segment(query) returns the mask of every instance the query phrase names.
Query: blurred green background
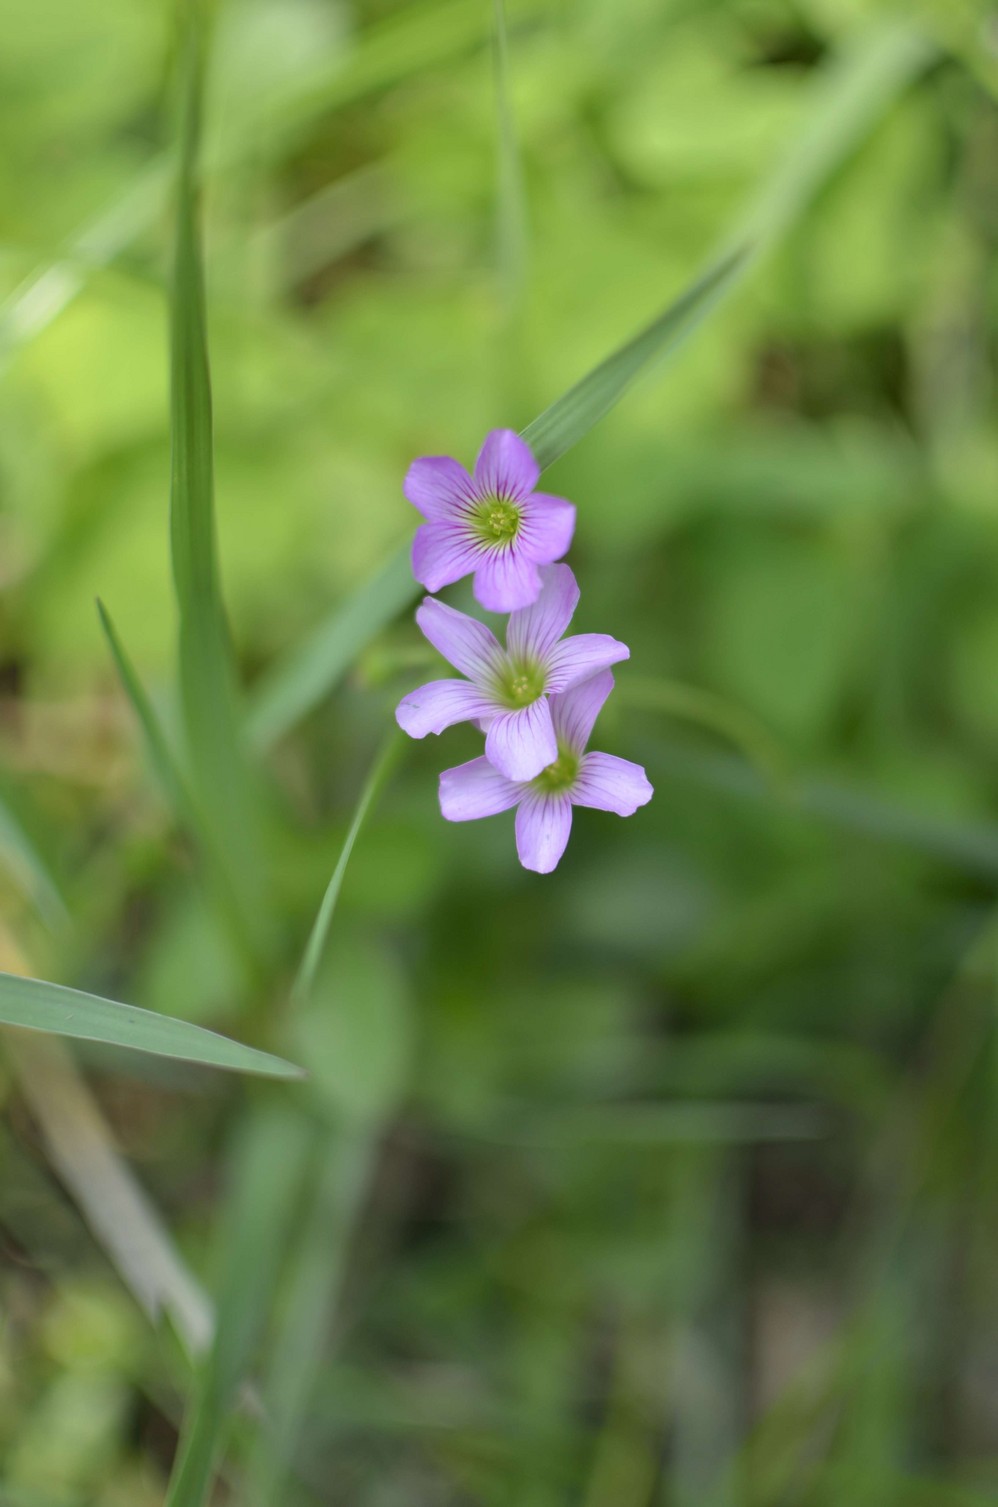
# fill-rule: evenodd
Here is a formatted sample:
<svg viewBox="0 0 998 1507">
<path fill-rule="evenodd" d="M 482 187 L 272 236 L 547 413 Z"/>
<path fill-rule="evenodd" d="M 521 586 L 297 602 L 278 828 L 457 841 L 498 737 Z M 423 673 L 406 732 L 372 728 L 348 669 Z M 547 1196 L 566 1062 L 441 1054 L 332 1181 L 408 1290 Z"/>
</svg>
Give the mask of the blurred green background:
<svg viewBox="0 0 998 1507">
<path fill-rule="evenodd" d="M 164 1501 L 182 1419 L 210 1420 L 210 1387 L 195 1360 L 211 1292 L 242 1337 L 212 1438 L 227 1445 L 213 1502 L 372 1507 L 982 1507 L 998 1494 L 998 933 L 998 447 L 994 379 L 998 308 L 998 11 L 958 0 L 892 10 L 861 0 L 509 0 L 507 79 L 497 98 L 488 0 L 227 0 L 214 17 L 205 144 L 205 233 L 222 579 L 242 680 L 251 693 L 409 536 L 415 520 L 399 488 L 413 456 L 444 451 L 469 464 L 489 427 L 524 425 L 694 279 L 821 113 L 828 71 L 882 59 L 860 105 L 846 87 L 830 116 L 838 145 L 801 213 L 684 346 L 552 469 L 543 484 L 578 504 L 579 629 L 610 631 L 633 646 L 596 743 L 647 765 L 656 799 L 629 822 L 583 811 L 558 873 L 542 879 L 517 867 L 510 816 L 457 828 L 438 816 L 436 773 L 479 752 L 468 727 L 405 748 L 359 836 L 312 1001 L 288 1007 L 296 964 L 397 698 L 432 671 L 408 612 L 364 644 L 345 677 L 269 742 L 250 779 L 257 827 L 249 946 L 151 770 L 93 607 L 103 599 L 172 739 L 177 735 L 176 614 L 170 571 L 167 277 L 176 139 L 174 14 L 164 0 L 36 0 L 7 17 L 0 69 L 0 964 L 215 1027 L 306 1064 L 307 1085 L 269 1087 L 119 1052 L 51 1049 L 11 1036 L 0 1069 L 0 1501 L 7 1507 L 151 1507 Z"/>
</svg>

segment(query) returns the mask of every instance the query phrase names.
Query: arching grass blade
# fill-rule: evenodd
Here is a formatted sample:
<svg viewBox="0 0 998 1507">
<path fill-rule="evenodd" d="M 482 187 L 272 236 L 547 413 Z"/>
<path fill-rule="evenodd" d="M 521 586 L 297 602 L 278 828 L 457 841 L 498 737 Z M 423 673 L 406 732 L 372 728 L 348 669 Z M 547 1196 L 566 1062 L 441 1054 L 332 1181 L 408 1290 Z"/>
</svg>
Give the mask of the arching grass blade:
<svg viewBox="0 0 998 1507">
<path fill-rule="evenodd" d="M 187 1022 L 44 981 L 0 973 L 0 1026 L 10 1026 L 95 1042 L 239 1072 L 278 1078 L 298 1078 L 303 1076 L 300 1067 Z"/>
</svg>

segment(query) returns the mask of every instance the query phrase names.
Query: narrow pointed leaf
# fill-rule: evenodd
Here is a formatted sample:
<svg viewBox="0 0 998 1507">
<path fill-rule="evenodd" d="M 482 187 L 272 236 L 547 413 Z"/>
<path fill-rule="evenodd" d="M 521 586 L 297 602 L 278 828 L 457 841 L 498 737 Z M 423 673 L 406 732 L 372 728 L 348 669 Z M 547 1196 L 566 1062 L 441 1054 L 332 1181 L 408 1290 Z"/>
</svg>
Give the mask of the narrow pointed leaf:
<svg viewBox="0 0 998 1507">
<path fill-rule="evenodd" d="M 296 999 L 300 1001 L 309 995 L 320 963 L 347 866 L 361 828 L 369 810 L 400 753 L 402 741 L 397 731 L 393 728 L 363 787 L 338 859 L 310 934 L 294 989 Z"/>
<path fill-rule="evenodd" d="M 278 1078 L 303 1077 L 300 1067 L 195 1025 L 50 982 L 0 973 L 0 1026 L 9 1026 L 94 1042 L 239 1072 Z"/>
<path fill-rule="evenodd" d="M 258 834 L 259 810 L 242 742 L 235 670 L 220 588 L 215 531 L 212 412 L 197 186 L 203 68 L 200 13 L 195 0 L 185 0 L 186 26 L 182 56 L 181 152 L 177 199 L 174 271 L 171 298 L 171 553 L 179 619 L 179 669 L 181 698 L 195 797 L 223 850 L 249 933 L 263 944 L 268 931 Z"/>
<path fill-rule="evenodd" d="M 252 695 L 248 723 L 250 737 L 257 749 L 266 749 L 318 703 L 343 676 L 367 644 L 396 618 L 419 591 L 412 578 L 408 543 L 391 556 L 384 566 L 328 617 L 303 644 L 284 657 L 261 678 Z"/>
<path fill-rule="evenodd" d="M 291 1229 L 304 1173 L 309 1162 L 315 1139 L 312 1125 L 306 1118 L 272 1107 L 253 1115 L 243 1130 L 236 1149 L 232 1191 L 227 1205 L 221 1252 L 222 1279 L 220 1283 L 214 1344 L 201 1370 L 187 1414 L 164 1507 L 200 1507 L 210 1499 L 214 1474 L 221 1455 L 227 1424 L 271 1306 L 274 1289 Z"/>
</svg>

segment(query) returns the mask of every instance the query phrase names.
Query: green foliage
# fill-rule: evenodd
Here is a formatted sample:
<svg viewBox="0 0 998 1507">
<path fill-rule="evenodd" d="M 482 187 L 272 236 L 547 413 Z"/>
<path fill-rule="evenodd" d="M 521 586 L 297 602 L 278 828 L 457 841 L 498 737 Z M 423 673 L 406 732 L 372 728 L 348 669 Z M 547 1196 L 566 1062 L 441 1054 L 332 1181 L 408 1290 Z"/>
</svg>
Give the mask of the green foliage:
<svg viewBox="0 0 998 1507">
<path fill-rule="evenodd" d="M 39 980 L 0 974 L 0 1024 L 30 1029 L 233 1070 L 281 1078 L 301 1077 L 301 1070 L 291 1064 L 188 1023 Z"/>
<path fill-rule="evenodd" d="M 0 676 L 0 993 L 20 1023 L 76 1036 L 77 1067 L 37 1036 L 10 1035 L 3 1134 L 0 1497 L 43 1507 L 189 1507 L 218 1496 L 284 1507 L 556 1507 L 977 1504 L 995 1497 L 998 1427 L 990 1395 L 998 1145 L 994 1018 L 996 532 L 994 46 L 978 7 L 930 0 L 903 15 L 879 1 L 687 0 L 242 0 L 169 9 L 42 0 L 10 24 L 0 114 L 0 465 L 4 653 Z M 405 467 L 419 453 L 473 454 L 487 428 L 525 431 L 548 470 L 543 486 L 578 503 L 579 631 L 612 631 L 632 645 L 595 743 L 647 765 L 656 799 L 629 822 L 579 811 L 567 860 L 546 880 L 517 867 L 510 819 L 450 826 L 435 808 L 438 771 L 481 750 L 467 728 L 386 753 L 396 699 L 431 671 L 413 623 Z M 218 1065 L 308 1078 L 273 1086 L 179 1069 L 209 1051 Z M 24 972 L 79 980 L 93 996 L 21 979 Z"/>
</svg>

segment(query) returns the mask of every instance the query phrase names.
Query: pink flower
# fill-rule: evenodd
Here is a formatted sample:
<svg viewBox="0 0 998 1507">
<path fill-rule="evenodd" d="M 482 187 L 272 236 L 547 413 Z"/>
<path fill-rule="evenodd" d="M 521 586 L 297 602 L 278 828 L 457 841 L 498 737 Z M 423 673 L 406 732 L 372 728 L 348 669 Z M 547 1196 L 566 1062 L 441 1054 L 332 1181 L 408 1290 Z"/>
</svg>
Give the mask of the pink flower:
<svg viewBox="0 0 998 1507">
<path fill-rule="evenodd" d="M 615 682 L 608 669 L 552 698 L 550 708 L 557 744 L 556 758 L 533 779 L 518 782 L 505 777 L 487 758 L 481 757 L 441 773 L 439 791 L 441 812 L 448 821 L 475 820 L 517 807 L 515 830 L 518 856 L 523 867 L 544 874 L 556 868 L 570 837 L 573 806 L 586 806 L 628 817 L 652 798 L 653 790 L 642 766 L 601 752 L 586 752 L 586 745 L 597 717 Z"/>
<path fill-rule="evenodd" d="M 486 733 L 485 757 L 507 780 L 530 781 L 558 758 L 558 745 L 549 699 L 630 655 L 627 646 L 606 634 L 585 634 L 562 638 L 578 603 L 579 589 L 569 566 L 560 563 L 541 570 L 541 592 L 534 604 L 510 614 L 504 649 L 486 625 L 432 598 L 425 599 L 415 615 L 424 635 L 466 678 L 434 681 L 404 696 L 395 713 L 400 726 L 415 739 L 438 733 L 460 721 L 476 721 Z"/>
<path fill-rule="evenodd" d="M 405 478 L 404 494 L 427 521 L 417 529 L 412 548 L 412 567 L 415 578 L 433 593 L 473 572 L 475 597 L 489 611 L 510 612 L 534 603 L 542 586 L 538 568 L 562 558 L 570 546 L 575 526 L 575 507 L 564 499 L 535 491 L 540 470 L 528 445 L 511 430 L 493 430 L 484 442 L 471 477 L 456 460 L 441 455 L 414 460 Z"/>
</svg>

